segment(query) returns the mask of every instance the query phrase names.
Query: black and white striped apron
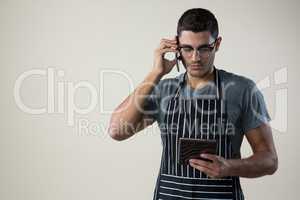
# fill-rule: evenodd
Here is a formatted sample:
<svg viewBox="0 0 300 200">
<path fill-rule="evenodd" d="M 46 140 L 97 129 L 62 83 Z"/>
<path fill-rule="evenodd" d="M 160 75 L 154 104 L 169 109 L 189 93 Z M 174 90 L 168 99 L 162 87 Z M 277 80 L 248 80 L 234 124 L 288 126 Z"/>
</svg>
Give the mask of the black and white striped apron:
<svg viewBox="0 0 300 200">
<path fill-rule="evenodd" d="M 178 150 L 179 138 L 215 139 L 218 143 L 217 151 L 218 155 L 228 159 L 232 158 L 232 152 L 231 135 L 227 128 L 228 123 L 227 119 L 226 104 L 222 92 L 221 82 L 217 69 L 214 69 L 217 93 L 215 98 L 181 98 L 180 94 L 181 84 L 177 88 L 174 96 L 168 101 L 167 112 L 164 121 L 165 127 L 161 134 L 163 147 L 160 171 L 157 181 L 154 194 L 154 200 L 185 199 L 196 199 L 200 200 L 217 199 L 228 199 L 243 200 L 244 198 L 240 184 L 239 177 L 225 177 L 217 179 L 211 178 L 205 174 L 187 164 L 178 164 Z"/>
</svg>

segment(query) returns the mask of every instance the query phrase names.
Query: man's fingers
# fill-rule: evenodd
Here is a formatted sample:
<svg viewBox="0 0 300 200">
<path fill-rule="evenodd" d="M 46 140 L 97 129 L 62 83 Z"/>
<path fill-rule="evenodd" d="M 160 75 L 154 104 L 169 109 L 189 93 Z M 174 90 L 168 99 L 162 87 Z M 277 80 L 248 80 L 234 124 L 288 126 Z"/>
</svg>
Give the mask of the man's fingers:
<svg viewBox="0 0 300 200">
<path fill-rule="evenodd" d="M 175 36 L 174 39 L 168 39 L 164 38 L 160 40 L 163 41 L 174 43 L 177 43 L 176 38 L 175 40 Z"/>
<path fill-rule="evenodd" d="M 166 49 L 162 49 L 160 50 L 161 54 L 164 54 L 168 52 L 177 52 L 177 50 L 173 48 L 164 48 Z"/>
<path fill-rule="evenodd" d="M 201 154 L 200 157 L 211 160 L 214 162 L 217 161 L 219 161 L 218 158 L 219 157 L 213 154 Z"/>
<path fill-rule="evenodd" d="M 159 49 L 161 49 L 172 48 L 177 49 L 177 45 L 163 44 L 161 45 L 160 45 Z"/>
<path fill-rule="evenodd" d="M 177 45 L 177 42 L 175 41 L 165 40 L 161 40 L 160 44 L 166 44 L 173 45 Z"/>
<path fill-rule="evenodd" d="M 212 167 L 211 162 L 206 161 L 198 159 L 191 159 L 190 162 L 191 163 L 195 165 L 196 165 L 207 168 L 212 169 Z"/>
<path fill-rule="evenodd" d="M 219 176 L 216 171 L 213 170 L 209 168 L 203 166 L 197 165 L 193 163 L 190 163 L 191 166 L 204 173 L 208 176 L 212 178 L 218 178 Z"/>
<path fill-rule="evenodd" d="M 190 165 L 200 171 L 206 174 L 211 177 L 215 177 L 216 176 L 214 172 L 214 171 L 209 168 L 203 166 L 197 165 L 191 162 Z"/>
<path fill-rule="evenodd" d="M 170 41 L 162 40 L 159 47 L 161 49 L 169 48 L 172 47 L 177 48 L 177 45 L 175 41 L 175 43 Z"/>
</svg>

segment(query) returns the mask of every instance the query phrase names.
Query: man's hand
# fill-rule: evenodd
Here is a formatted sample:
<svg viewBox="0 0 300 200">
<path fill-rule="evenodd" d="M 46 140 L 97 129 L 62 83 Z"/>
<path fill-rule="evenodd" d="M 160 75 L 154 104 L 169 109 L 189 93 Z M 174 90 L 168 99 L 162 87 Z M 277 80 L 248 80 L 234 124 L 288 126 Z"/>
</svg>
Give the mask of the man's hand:
<svg viewBox="0 0 300 200">
<path fill-rule="evenodd" d="M 198 159 L 191 159 L 189 160 L 189 164 L 193 167 L 206 174 L 210 177 L 213 178 L 219 178 L 224 177 L 229 175 L 230 166 L 226 159 L 225 159 L 222 157 L 216 155 L 210 154 L 201 154 L 200 157 L 211 160 L 212 162 L 202 160 Z"/>
<path fill-rule="evenodd" d="M 246 158 L 238 159 L 240 158 L 232 159 L 225 159 L 219 156 L 214 155 L 210 154 L 201 154 L 201 158 L 202 157 L 213 161 L 212 162 L 208 162 L 201 160 L 190 159 L 190 165 L 195 168 L 203 172 L 209 176 L 212 177 L 238 176 L 242 177 L 251 178 L 260 177 L 266 175 L 270 175 L 274 174 L 278 167 L 278 160 L 276 151 L 272 135 L 271 128 L 268 124 L 264 124 L 256 128 L 249 130 L 246 134 L 247 139 L 253 150 L 253 155 Z"/>
<path fill-rule="evenodd" d="M 160 45 L 158 47 L 155 51 L 154 54 L 154 70 L 162 76 L 170 72 L 175 65 L 176 63 L 176 59 L 172 60 L 171 61 L 164 58 L 165 53 L 170 52 L 174 52 L 175 54 L 178 50 L 177 49 L 177 42 L 175 36 L 173 39 L 161 39 Z"/>
</svg>

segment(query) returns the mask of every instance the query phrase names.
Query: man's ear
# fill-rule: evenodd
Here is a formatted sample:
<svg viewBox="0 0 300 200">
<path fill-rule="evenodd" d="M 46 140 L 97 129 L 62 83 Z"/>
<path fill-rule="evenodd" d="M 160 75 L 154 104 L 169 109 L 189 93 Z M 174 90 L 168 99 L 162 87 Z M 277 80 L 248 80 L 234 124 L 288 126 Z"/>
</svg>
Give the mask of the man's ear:
<svg viewBox="0 0 300 200">
<path fill-rule="evenodd" d="M 219 48 L 222 40 L 222 37 L 218 37 L 216 43 L 216 47 L 215 51 L 218 51 Z"/>
</svg>

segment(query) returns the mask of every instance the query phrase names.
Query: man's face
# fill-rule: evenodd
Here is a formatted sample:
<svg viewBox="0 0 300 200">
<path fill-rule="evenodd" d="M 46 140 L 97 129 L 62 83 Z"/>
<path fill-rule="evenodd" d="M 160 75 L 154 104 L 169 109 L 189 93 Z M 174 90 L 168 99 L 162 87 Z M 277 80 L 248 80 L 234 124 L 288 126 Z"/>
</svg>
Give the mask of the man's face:
<svg viewBox="0 0 300 200">
<path fill-rule="evenodd" d="M 191 76 L 200 78 L 206 75 L 212 70 L 214 61 L 215 53 L 218 49 L 222 38 L 218 38 L 215 43 L 212 42 L 216 41 L 211 37 L 211 33 L 209 31 L 199 32 L 195 33 L 191 31 L 182 31 L 179 37 L 179 47 L 182 47 L 180 52 L 183 59 L 183 63 L 186 69 L 188 74 Z M 198 48 L 203 50 L 197 51 L 193 50 L 198 49 Z M 205 48 L 207 44 L 209 48 Z"/>
</svg>

